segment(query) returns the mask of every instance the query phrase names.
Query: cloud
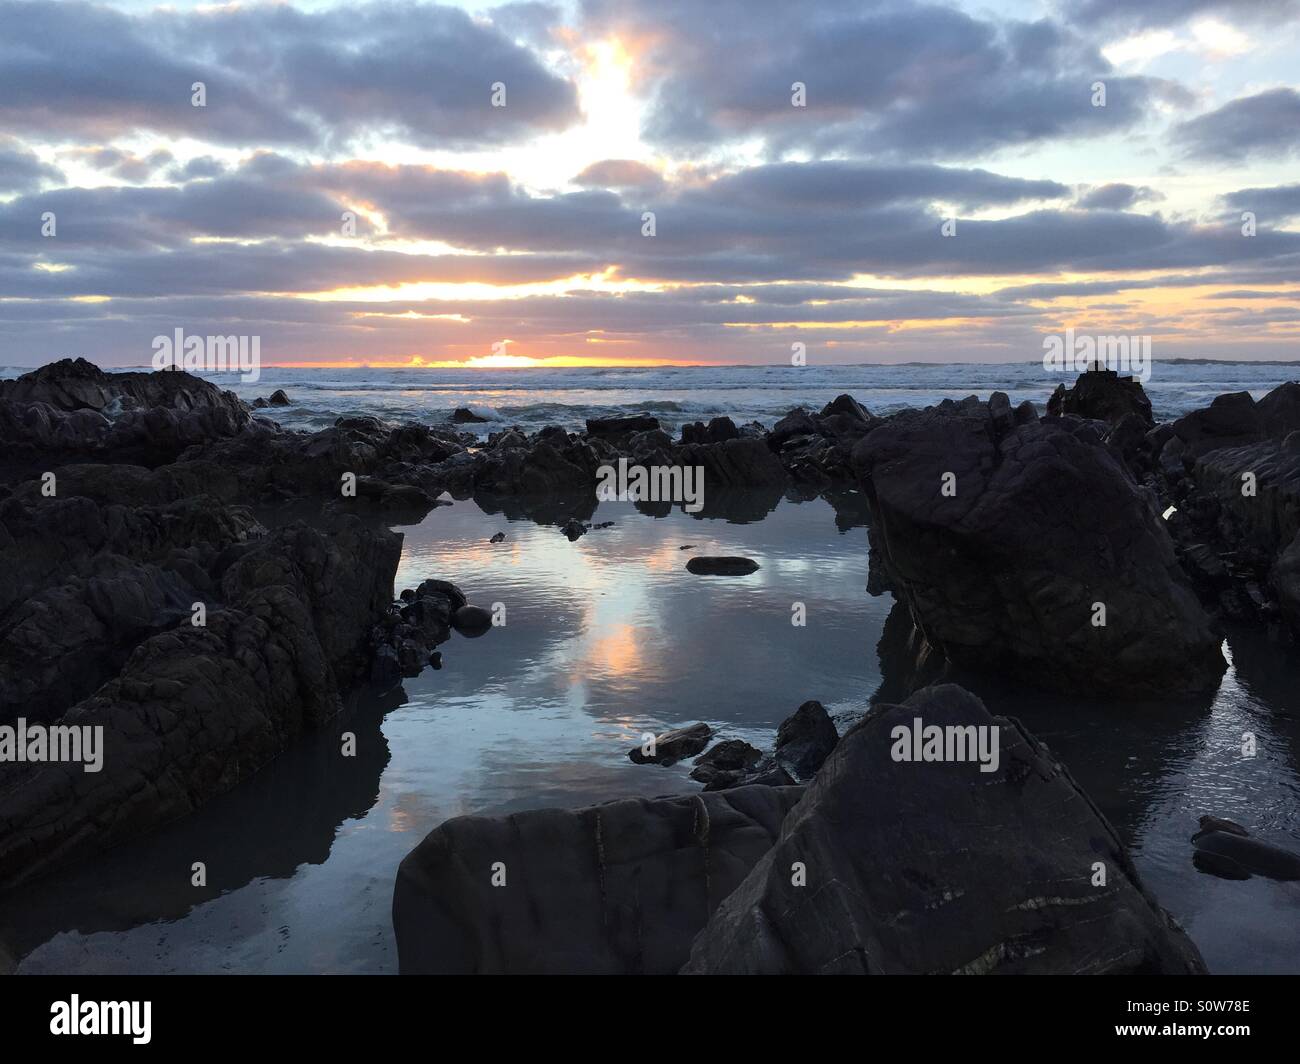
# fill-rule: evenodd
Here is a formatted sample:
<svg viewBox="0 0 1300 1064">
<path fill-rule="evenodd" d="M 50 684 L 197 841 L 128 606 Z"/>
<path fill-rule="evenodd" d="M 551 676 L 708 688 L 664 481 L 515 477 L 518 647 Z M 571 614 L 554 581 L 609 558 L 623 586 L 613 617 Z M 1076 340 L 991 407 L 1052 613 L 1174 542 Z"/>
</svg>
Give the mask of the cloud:
<svg viewBox="0 0 1300 1064">
<path fill-rule="evenodd" d="M 1125 183 L 1110 183 L 1090 188 L 1079 197 L 1076 205 L 1084 209 L 1099 210 L 1126 210 L 1142 202 L 1163 200 L 1163 194 L 1147 186 L 1136 186 Z"/>
<path fill-rule="evenodd" d="M 1261 222 L 1285 222 L 1300 217 L 1300 184 L 1240 189 L 1222 197 L 1222 202 L 1234 211 L 1253 211 Z"/>
<path fill-rule="evenodd" d="M 647 192 L 655 192 L 665 187 L 662 174 L 643 163 L 627 159 L 610 159 L 592 163 L 572 179 L 573 183 L 581 186 L 621 190 L 625 189 Z"/>
<path fill-rule="evenodd" d="M 585 0 L 581 9 L 591 33 L 619 35 L 637 55 L 638 90 L 651 101 L 644 134 L 654 143 L 685 151 L 763 137 L 773 155 L 796 151 L 918 158 L 966 158 L 978 153 L 1062 138 L 1122 132 L 1144 120 L 1160 102 L 1190 105 L 1192 96 L 1173 81 L 1116 75 L 1097 49 L 1073 31 L 1052 22 L 994 22 L 945 7 L 926 5 L 901 7 L 837 0 L 815 6 L 723 0 L 703 5 L 691 0 L 665 0 L 650 6 L 636 0 Z M 1091 85 L 1100 78 L 1107 83 L 1107 106 L 1092 107 Z M 806 85 L 806 107 L 792 106 L 792 85 Z"/>
<path fill-rule="evenodd" d="M 1173 137 L 1189 157 L 1207 161 L 1219 160 L 1237 162 L 1251 158 L 1288 157 L 1300 153 L 1300 92 L 1289 88 L 1278 88 L 1234 100 L 1215 110 L 1182 123 L 1174 128 Z"/>
<path fill-rule="evenodd" d="M 1131 29 L 1158 27 L 1179 24 L 1204 15 L 1220 15 L 1232 23 L 1281 24 L 1300 17 L 1300 0 L 1142 0 L 1136 3 L 1131 0 L 1066 0 L 1061 6 L 1062 13 L 1067 20 L 1081 25 Z"/>
<path fill-rule="evenodd" d="M 455 148 L 501 144 L 570 125 L 580 117 L 575 86 L 548 71 L 537 57 L 492 26 L 454 8 L 410 2 L 303 12 L 286 5 L 224 6 L 179 12 L 162 8 L 136 15 L 73 0 L 5 0 L 0 3 L 0 125 L 38 139 L 81 137 L 103 142 L 140 131 L 241 146 L 335 147 L 370 137 L 397 136 L 426 147 Z M 491 106 L 491 86 L 499 81 L 507 87 L 507 106 Z M 206 107 L 192 106 L 190 86 L 197 81 L 206 85 Z"/>
<path fill-rule="evenodd" d="M 0 136 L 0 194 L 23 192 L 36 188 L 43 182 L 61 184 L 65 179 L 63 173 L 56 167 L 44 162 L 35 154 L 14 140 Z"/>
<path fill-rule="evenodd" d="M 78 160 L 93 168 L 103 171 L 130 183 L 140 183 L 146 181 L 158 170 L 174 161 L 173 155 L 167 149 L 158 149 L 143 157 L 120 148 L 100 146 L 66 149 L 60 152 L 61 156 Z"/>
</svg>

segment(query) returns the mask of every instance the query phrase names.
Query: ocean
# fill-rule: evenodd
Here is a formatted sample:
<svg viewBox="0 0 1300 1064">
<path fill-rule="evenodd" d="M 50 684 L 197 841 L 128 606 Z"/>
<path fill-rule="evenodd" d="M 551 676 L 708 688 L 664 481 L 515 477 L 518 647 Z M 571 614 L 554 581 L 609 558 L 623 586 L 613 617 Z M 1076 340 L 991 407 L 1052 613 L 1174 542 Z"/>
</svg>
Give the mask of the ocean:
<svg viewBox="0 0 1300 1064">
<path fill-rule="evenodd" d="M 1026 399 L 1042 405 L 1059 383 L 1071 384 L 1076 376 L 1050 373 L 1038 362 L 1006 364 L 971 363 L 826 366 L 764 366 L 459 370 L 429 369 L 311 369 L 263 368 L 259 381 L 245 384 L 235 374 L 212 374 L 207 378 L 249 401 L 283 388 L 293 405 L 264 412 L 288 428 L 327 428 L 338 416 L 365 414 L 393 422 L 412 421 L 446 422 L 455 408 L 466 407 L 490 419 L 486 424 L 464 426 L 482 436 L 512 424 L 531 432 L 551 423 L 577 430 L 585 418 L 644 412 L 658 417 L 667 428 L 726 414 L 740 424 L 755 420 L 769 426 L 796 406 L 818 409 L 841 392 L 852 394 L 873 413 L 884 414 L 975 394 L 985 399 L 992 391 L 1006 391 L 1014 405 Z M 1158 420 L 1171 419 L 1205 405 L 1223 392 L 1250 391 L 1257 399 L 1283 381 L 1300 379 L 1300 363 L 1176 361 L 1155 363 L 1146 388 Z M 2 367 L 0 377 L 15 376 L 31 368 Z"/>
</svg>

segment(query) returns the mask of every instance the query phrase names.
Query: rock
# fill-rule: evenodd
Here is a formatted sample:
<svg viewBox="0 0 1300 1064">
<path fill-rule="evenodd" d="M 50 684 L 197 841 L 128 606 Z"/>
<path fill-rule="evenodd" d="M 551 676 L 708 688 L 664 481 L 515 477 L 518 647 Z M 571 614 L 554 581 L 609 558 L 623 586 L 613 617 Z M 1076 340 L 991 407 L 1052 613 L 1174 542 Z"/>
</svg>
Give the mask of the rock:
<svg viewBox="0 0 1300 1064">
<path fill-rule="evenodd" d="M 796 437 L 819 435 L 819 429 L 811 414 L 805 408 L 799 407 L 792 410 L 775 424 L 768 437 L 768 446 L 774 450 L 780 450 L 783 445 Z"/>
<path fill-rule="evenodd" d="M 184 621 L 136 645 L 119 673 L 57 718 L 65 726 L 103 726 L 103 769 L 86 775 L 80 765 L 0 765 L 0 884 L 11 886 L 61 864 L 117 844 L 183 816 L 257 772 L 305 730 L 321 726 L 341 711 L 341 692 L 373 666 L 367 639 L 377 616 L 387 610 L 402 537 L 345 520 L 332 533 L 291 524 L 257 540 L 223 571 L 203 627 Z"/>
<path fill-rule="evenodd" d="M 483 634 L 493 626 L 493 621 L 491 612 L 485 608 L 474 605 L 463 605 L 456 609 L 452 617 L 452 624 L 460 634 L 473 637 Z"/>
<path fill-rule="evenodd" d="M 496 450 L 526 449 L 531 445 L 525 434 L 517 429 L 512 429 L 491 438 L 491 445 Z"/>
<path fill-rule="evenodd" d="M 495 496 L 557 496 L 571 491 L 583 492 L 590 491 L 595 482 L 596 463 L 593 455 L 572 447 L 562 453 L 550 444 L 541 440 L 530 443 L 517 433 L 507 433 L 492 451 L 483 453 L 480 463 L 473 469 L 473 483 L 476 494 L 480 492 Z"/>
<path fill-rule="evenodd" d="M 1269 575 L 1269 581 L 1271 588 L 1277 597 L 1282 610 L 1296 631 L 1300 631 L 1300 532 L 1288 546 L 1279 553 Z"/>
<path fill-rule="evenodd" d="M 903 411 L 873 429 L 856 447 L 852 456 L 870 506 L 870 538 L 884 576 L 870 585 L 891 587 L 932 648 L 964 668 L 1008 672 L 1043 687 L 1126 697 L 1168 697 L 1215 688 L 1224 669 L 1219 635 L 1178 567 L 1172 541 L 1150 495 L 1138 486 L 1100 440 L 1093 425 L 1068 415 L 1020 425 L 998 440 L 992 435 L 987 407 L 947 403 L 921 411 Z"/>
<path fill-rule="evenodd" d="M 799 797 L 799 788 L 746 787 L 721 793 L 657 799 L 628 799 L 572 811 L 548 809 L 515 813 L 502 818 L 462 817 L 444 822 L 407 855 L 399 867 L 393 897 L 393 922 L 401 974 L 671 974 L 686 961 L 692 940 L 711 914 L 775 840 L 782 820 Z M 506 875 L 505 887 L 492 885 L 497 861 Z"/>
<path fill-rule="evenodd" d="M 402 678 L 402 670 L 399 660 L 398 651 L 391 645 L 382 645 L 377 648 L 371 664 L 370 678 L 373 683 L 383 686 L 388 686 L 396 683 Z"/>
<path fill-rule="evenodd" d="M 456 408 L 453 412 L 450 420 L 456 424 L 463 424 L 486 423 L 491 419 L 479 415 L 467 408 Z"/>
<path fill-rule="evenodd" d="M 1057 760 L 1015 721 L 992 717 L 977 698 L 953 684 L 927 688 L 901 705 L 879 705 L 843 739 L 782 825 L 780 838 L 720 906 L 695 940 L 683 972 L 688 974 L 1203 973 L 1206 969 L 1194 945 L 1146 891 L 1117 834 Z M 927 726 L 999 728 L 999 756 L 996 772 L 969 761 L 894 761 L 898 727 L 909 733 L 917 717 Z M 1092 885 L 1097 861 L 1109 870 L 1105 887 Z M 807 885 L 799 885 L 791 869 L 804 869 Z"/>
<path fill-rule="evenodd" d="M 284 390 L 276 389 L 267 400 L 268 406 L 279 407 L 283 407 L 291 405 L 291 401 Z"/>
<path fill-rule="evenodd" d="M 698 766 L 709 766 L 725 770 L 746 769 L 758 763 L 762 756 L 760 751 L 742 740 L 734 739 L 717 743 L 695 759 L 694 764 Z"/>
<path fill-rule="evenodd" d="M 619 417 L 587 419 L 586 426 L 588 435 L 606 437 L 660 429 L 660 424 L 657 418 L 645 414 Z"/>
<path fill-rule="evenodd" d="M 490 538 L 489 542 L 493 544 L 502 542 L 505 540 L 506 536 L 504 532 L 497 532 Z"/>
<path fill-rule="evenodd" d="M 757 765 L 753 771 L 744 781 L 748 784 L 758 784 L 776 787 L 783 787 L 792 785 L 796 782 L 787 771 L 772 758 L 766 758 Z"/>
<path fill-rule="evenodd" d="M 839 737 L 835 727 L 821 703 L 810 700 L 801 705 L 795 713 L 780 724 L 774 752 L 775 761 L 798 782 L 806 782 L 812 779 L 837 744 Z"/>
<path fill-rule="evenodd" d="M 1300 880 L 1300 855 L 1254 838 L 1238 823 L 1204 815 L 1200 820 L 1200 829 L 1191 839 L 1195 847 L 1194 863 L 1198 869 L 1226 879 L 1243 880 L 1255 875 L 1283 882 Z"/>
<path fill-rule="evenodd" d="M 1300 429 L 1300 382 L 1286 382 L 1273 389 L 1259 401 L 1256 408 L 1262 422 L 1264 431 L 1270 438 L 1281 440 L 1291 433 Z"/>
<path fill-rule="evenodd" d="M 1132 377 L 1121 377 L 1113 370 L 1095 370 L 1082 373 L 1070 389 L 1060 384 L 1047 403 L 1049 416 L 1074 414 L 1084 418 L 1102 420 L 1115 426 L 1128 415 L 1134 415 L 1149 429 L 1155 426 L 1151 404 L 1140 382 Z"/>
<path fill-rule="evenodd" d="M 698 723 L 681 729 L 671 730 L 655 737 L 651 753 L 647 753 L 642 744 L 630 750 L 627 757 L 637 764 L 653 763 L 668 767 L 681 760 L 698 754 L 705 749 L 712 735 L 712 729 L 706 723 Z"/>
<path fill-rule="evenodd" d="M 1222 394 L 1215 398 L 1209 407 L 1184 416 L 1173 423 L 1173 432 L 1183 443 L 1185 452 L 1192 460 L 1219 448 L 1242 446 L 1260 441 L 1264 436 L 1264 423 L 1256 404 L 1248 392 Z"/>
<path fill-rule="evenodd" d="M 1016 407 L 1014 418 L 1015 425 L 1022 425 L 1031 423 L 1038 420 L 1038 414 L 1033 402 L 1029 400 L 1025 400 Z"/>
<path fill-rule="evenodd" d="M 428 596 L 443 596 L 451 603 L 453 610 L 466 606 L 467 598 L 464 592 L 455 584 L 441 579 L 426 579 L 420 583 L 415 592 L 415 597 L 420 598 Z"/>
<path fill-rule="evenodd" d="M 673 454 L 674 464 L 685 467 L 694 466 L 701 468 L 706 496 L 720 488 L 784 485 L 788 478 L 781 460 L 762 439 L 736 438 L 713 444 L 689 444 L 676 447 Z"/>
<path fill-rule="evenodd" d="M 711 419 L 708 423 L 706 430 L 706 438 L 708 443 L 719 443 L 738 438 L 740 432 L 731 417 L 719 416 Z"/>
<path fill-rule="evenodd" d="M 822 408 L 821 417 L 825 418 L 841 414 L 865 424 L 870 422 L 874 419 L 860 403 L 848 394 L 842 394 Z"/>
<path fill-rule="evenodd" d="M 722 575 L 739 576 L 751 574 L 760 568 L 757 562 L 747 558 L 726 556 L 695 556 L 687 562 L 686 569 L 696 575 Z"/>
</svg>

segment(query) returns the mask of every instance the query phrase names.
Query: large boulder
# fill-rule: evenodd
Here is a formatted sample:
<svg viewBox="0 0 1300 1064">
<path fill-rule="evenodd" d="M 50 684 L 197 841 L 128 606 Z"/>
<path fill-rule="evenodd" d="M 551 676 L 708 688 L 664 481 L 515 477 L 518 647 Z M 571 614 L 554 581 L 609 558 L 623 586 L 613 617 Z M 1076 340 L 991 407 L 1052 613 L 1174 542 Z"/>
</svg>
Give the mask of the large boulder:
<svg viewBox="0 0 1300 1064">
<path fill-rule="evenodd" d="M 1147 892 L 1115 831 L 1059 762 L 1016 721 L 992 716 L 975 696 L 953 684 L 926 688 L 901 705 L 879 705 L 845 736 L 782 826 L 779 840 L 718 909 L 695 941 L 684 974 L 915 974 L 946 973 L 1192 974 L 1206 970 L 1195 946 Z M 896 760 L 919 718 L 924 727 L 996 729 L 996 770 L 982 771 L 993 760 Z"/>
<path fill-rule="evenodd" d="M 871 508 L 870 536 L 882 574 L 870 586 L 891 588 L 931 646 L 956 663 L 973 668 L 1011 672 L 1042 687 L 1128 696 L 1166 697 L 1214 688 L 1224 668 L 1218 634 L 1188 585 L 1152 496 L 1136 485 L 1088 422 L 1068 416 L 999 427 L 985 404 L 970 400 L 895 415 L 859 441 L 852 457 Z"/>
<path fill-rule="evenodd" d="M 402 974 L 667 974 L 676 972 L 687 959 L 692 941 L 717 906 L 741 881 L 773 842 L 789 809 L 798 801 L 801 789 L 749 786 L 723 792 L 657 799 L 628 799 L 576 810 L 534 810 L 499 818 L 459 817 L 437 827 L 401 863 L 394 888 L 393 920 Z"/>
<path fill-rule="evenodd" d="M 1154 426 L 1151 404 L 1139 381 L 1131 377 L 1121 377 L 1113 370 L 1096 370 L 1081 374 L 1073 386 L 1067 389 L 1064 384 L 1058 386 L 1048 402 L 1048 413 L 1052 416 L 1072 414 L 1088 419 L 1104 420 L 1115 426 L 1128 415 L 1136 415 L 1148 430 Z"/>
<path fill-rule="evenodd" d="M 1265 434 L 1264 422 L 1258 406 L 1248 392 L 1220 394 L 1211 403 L 1209 407 L 1189 413 L 1173 423 L 1173 433 L 1183 444 L 1183 452 L 1191 461 L 1218 448 L 1244 446 L 1261 440 Z"/>
<path fill-rule="evenodd" d="M 811 700 L 802 704 L 796 712 L 780 724 L 774 750 L 774 760 L 798 782 L 808 782 L 821 767 L 838 742 L 838 732 L 820 701 Z"/>
<path fill-rule="evenodd" d="M 214 593 L 205 596 L 205 624 L 193 625 L 187 607 L 178 623 L 145 639 L 131 650 L 118 673 L 56 718 L 60 727 L 103 728 L 102 768 L 88 773 L 80 763 L 0 763 L 0 886 L 8 886 L 165 824 L 237 785 L 286 749 L 301 731 L 319 726 L 340 713 L 343 693 L 368 665 L 368 642 L 374 620 L 387 609 L 401 546 L 401 535 L 349 519 L 327 533 L 297 523 L 223 552 L 213 563 Z M 159 624 L 169 606 L 188 607 L 176 588 L 146 567 L 118 567 L 118 579 L 132 581 L 134 602 L 119 588 L 118 612 L 96 605 L 96 618 L 126 628 Z M 94 605 L 106 590 L 92 582 L 55 586 Z M 22 646 L 9 628 L 4 633 L 6 653 Z M 103 653 L 121 653 L 121 646 L 109 646 Z"/>
</svg>

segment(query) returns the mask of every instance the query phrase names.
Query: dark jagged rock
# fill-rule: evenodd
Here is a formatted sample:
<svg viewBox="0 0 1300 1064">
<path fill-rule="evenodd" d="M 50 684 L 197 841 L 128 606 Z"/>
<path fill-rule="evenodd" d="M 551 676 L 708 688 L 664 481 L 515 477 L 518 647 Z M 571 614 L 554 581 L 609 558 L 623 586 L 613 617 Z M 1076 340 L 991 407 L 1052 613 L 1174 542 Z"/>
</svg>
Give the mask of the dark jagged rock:
<svg viewBox="0 0 1300 1064">
<path fill-rule="evenodd" d="M 1048 402 L 1048 412 L 1050 416 L 1073 414 L 1083 418 L 1101 420 L 1117 426 L 1128 415 L 1134 415 L 1149 429 L 1155 426 L 1151 404 L 1140 382 L 1132 377 L 1122 377 L 1112 370 L 1096 370 L 1080 374 L 1074 385 L 1067 389 L 1064 384 L 1058 386 Z"/>
<path fill-rule="evenodd" d="M 250 543 L 219 575 L 220 596 L 209 605 L 203 627 L 186 622 L 144 640 L 131 652 L 119 674 L 57 718 L 63 726 L 103 726 L 102 771 L 86 774 L 80 764 L 0 765 L 0 884 L 10 885 L 183 816 L 248 777 L 286 748 L 298 733 L 332 718 L 341 708 L 340 692 L 369 668 L 367 632 L 390 596 L 402 537 L 349 520 L 328 534 L 300 525 L 287 526 Z"/>
<path fill-rule="evenodd" d="M 927 643 L 953 661 L 971 668 L 1009 671 L 1042 687 L 1163 698 L 1215 686 L 1224 668 L 1219 637 L 1178 566 L 1173 545 L 1149 495 L 1134 482 L 1100 440 L 1093 423 L 1067 416 L 1018 425 L 998 438 L 986 405 L 974 400 L 900 413 L 873 429 L 855 448 L 853 459 L 871 505 L 871 542 L 886 573 L 874 586 L 888 586 L 905 603 Z"/>
<path fill-rule="evenodd" d="M 686 569 L 694 575 L 721 575 L 734 576 L 749 575 L 760 568 L 757 562 L 747 558 L 722 556 L 695 556 L 687 562 Z"/>
<path fill-rule="evenodd" d="M 774 752 L 775 761 L 798 782 L 806 782 L 812 779 L 837 744 L 839 737 L 834 725 L 820 702 L 808 700 L 795 713 L 780 724 Z"/>
<path fill-rule="evenodd" d="M 236 421 L 248 421 L 248 408 L 233 393 L 221 390 L 209 382 L 185 372 L 140 372 L 106 373 L 84 359 L 63 359 L 11 380 L 0 381 L 0 401 L 45 405 L 59 411 L 91 410 L 113 414 L 132 409 L 165 408 L 192 410 L 208 407 L 224 409 Z"/>
<path fill-rule="evenodd" d="M 628 799 L 572 811 L 547 809 L 517 813 L 501 818 L 465 817 L 449 820 L 430 833 L 400 864 L 393 897 L 393 922 L 402 974 L 671 974 L 686 961 L 692 940 L 719 903 L 734 889 L 776 838 L 782 819 L 799 798 L 800 788 L 745 787 L 724 792 L 652 800 Z"/>
<path fill-rule="evenodd" d="M 682 442 L 717 443 L 732 439 L 739 438 L 740 433 L 738 428 L 730 417 L 724 416 L 712 417 L 708 422 L 697 422 L 682 426 Z M 688 429 L 693 430 L 689 435 L 694 435 L 694 439 L 688 439 Z"/>
<path fill-rule="evenodd" d="M 659 429 L 660 424 L 657 418 L 647 415 L 634 415 L 619 417 L 586 419 L 586 427 L 588 434 L 595 436 L 614 436 Z"/>
<path fill-rule="evenodd" d="M 1292 432 L 1300 431 L 1300 382 L 1286 382 L 1273 389 L 1257 403 L 1256 408 L 1262 422 L 1264 431 L 1270 438 L 1281 440 Z"/>
<path fill-rule="evenodd" d="M 847 394 L 841 394 L 825 406 L 821 412 L 821 418 L 828 418 L 837 415 L 844 415 L 865 425 L 870 423 L 873 419 L 866 409 L 851 396 Z"/>
<path fill-rule="evenodd" d="M 570 490 L 588 490 L 595 481 L 595 470 L 574 461 L 574 449 L 562 454 L 546 442 L 538 442 L 532 446 L 514 446 L 496 449 L 485 456 L 473 475 L 475 490 L 497 495 L 551 495 Z M 585 456 L 589 464 L 591 456 Z"/>
<path fill-rule="evenodd" d="M 695 759 L 695 766 L 706 765 L 726 770 L 747 768 L 757 763 L 762 757 L 761 752 L 743 740 L 733 739 L 717 743 Z"/>
<path fill-rule="evenodd" d="M 465 606 L 467 602 L 467 596 L 458 586 L 449 581 L 431 578 L 421 582 L 415 591 L 415 597 L 419 598 L 439 596 L 445 597 L 451 604 L 453 610 Z"/>
<path fill-rule="evenodd" d="M 669 767 L 686 758 L 692 757 L 704 750 L 712 736 L 712 730 L 706 723 L 698 723 L 684 728 L 672 730 L 655 736 L 651 753 L 644 749 L 645 744 L 632 748 L 628 753 L 628 758 L 637 764 L 653 763 Z"/>
<path fill-rule="evenodd" d="M 787 476 L 781 461 L 762 440 L 749 438 L 735 438 L 716 443 L 679 445 L 674 452 L 675 465 L 696 466 L 703 470 L 706 500 L 710 492 L 731 487 L 749 487 L 786 484 Z"/>
<path fill-rule="evenodd" d="M 706 791 L 722 790 L 741 785 L 763 758 L 762 752 L 742 740 L 726 740 L 716 744 L 695 759 L 691 778 L 703 784 Z"/>
<path fill-rule="evenodd" d="M 487 423 L 490 419 L 476 414 L 467 408 L 456 408 L 453 412 L 450 419 L 453 423 L 460 424 Z"/>
<path fill-rule="evenodd" d="M 1243 446 L 1261 440 L 1264 435 L 1264 424 L 1256 403 L 1247 391 L 1220 395 L 1214 399 L 1209 407 L 1186 415 L 1173 423 L 1173 433 L 1183 443 L 1183 451 L 1189 458 L 1194 459 L 1219 448 Z"/>
<path fill-rule="evenodd" d="M 880 705 L 846 735 L 783 823 L 779 839 L 714 914 L 694 942 L 684 974 L 792 973 L 895 974 L 948 973 L 1204 973 L 1198 950 L 1145 889 L 1117 834 L 1059 762 L 1015 721 L 991 716 L 977 698 L 953 684 L 927 688 L 902 705 Z M 999 728 L 999 764 L 991 774 L 969 761 L 894 761 L 897 727 L 910 731 L 917 716 L 928 726 Z M 1105 885 L 1095 885 L 1098 863 L 1106 870 Z"/>
<path fill-rule="evenodd" d="M 797 437 L 818 435 L 819 431 L 817 423 L 806 409 L 800 407 L 794 409 L 784 417 L 777 421 L 768 437 L 769 446 L 775 450 L 780 450 L 785 443 Z"/>
</svg>

